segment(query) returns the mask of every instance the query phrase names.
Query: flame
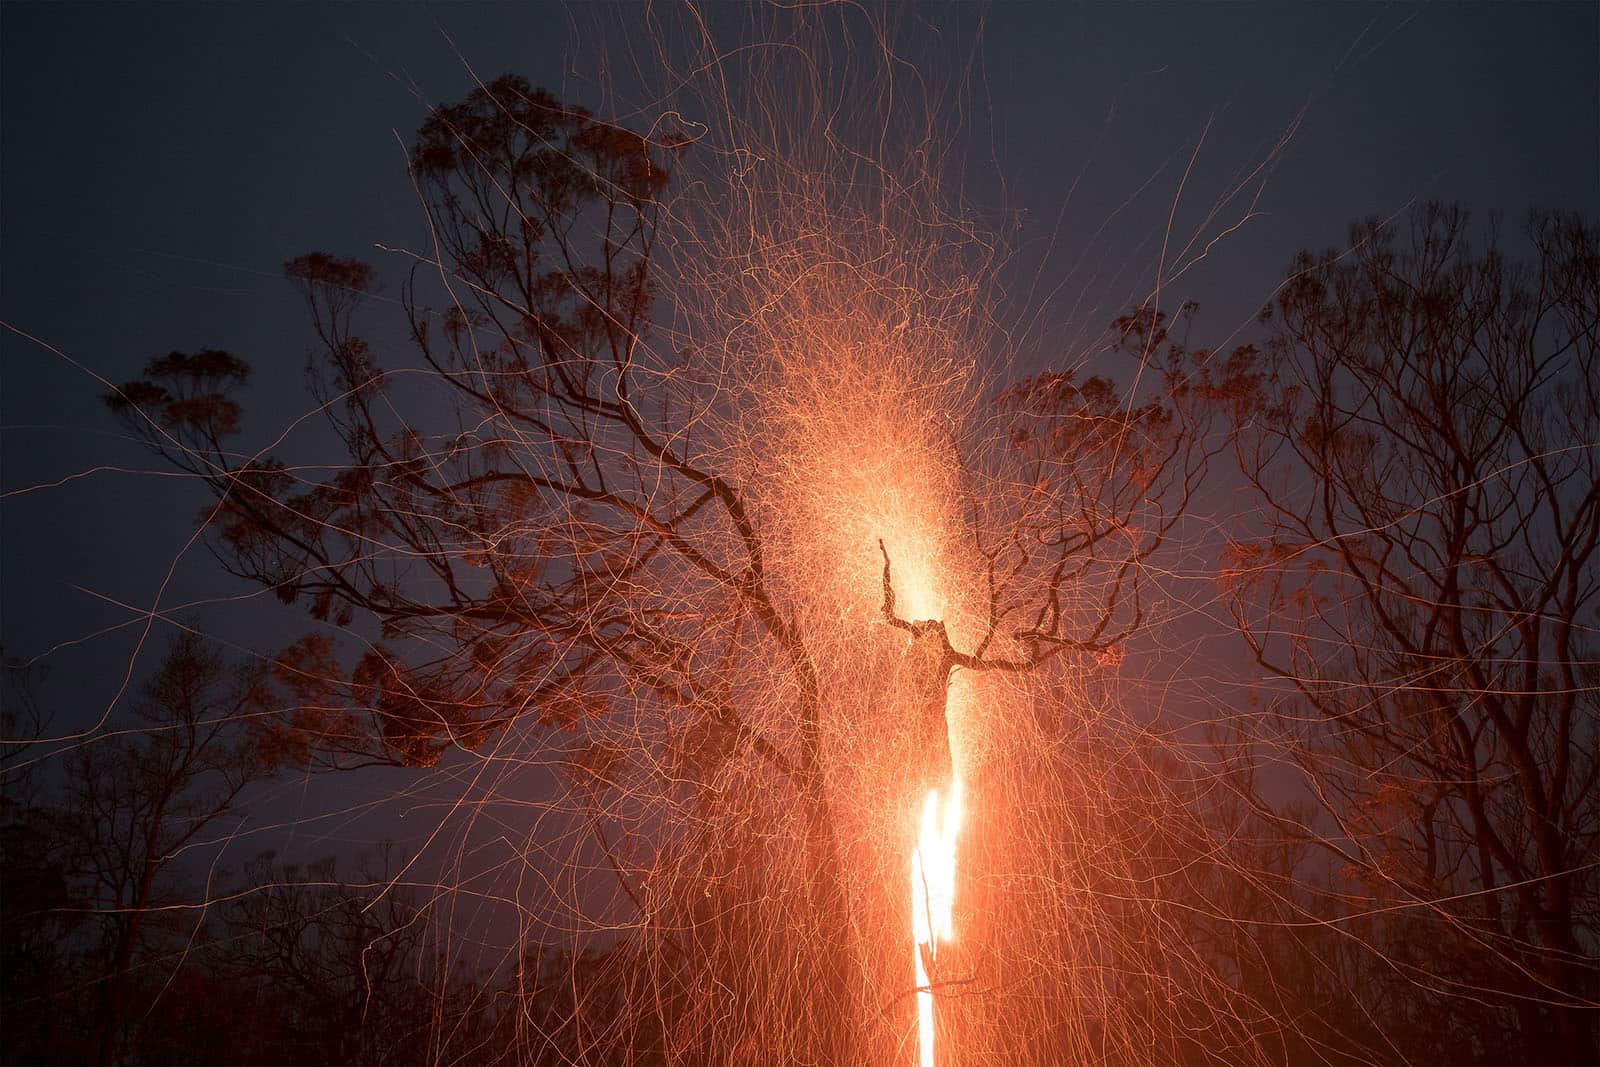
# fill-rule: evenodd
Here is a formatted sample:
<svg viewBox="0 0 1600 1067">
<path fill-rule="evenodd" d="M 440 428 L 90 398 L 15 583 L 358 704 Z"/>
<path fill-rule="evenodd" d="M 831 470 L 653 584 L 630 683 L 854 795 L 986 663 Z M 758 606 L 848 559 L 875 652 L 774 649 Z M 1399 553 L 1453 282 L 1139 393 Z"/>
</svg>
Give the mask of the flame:
<svg viewBox="0 0 1600 1067">
<path fill-rule="evenodd" d="M 920 1059 L 921 1067 L 934 1067 L 934 1007 L 929 970 L 938 953 L 938 943 L 952 941 L 954 934 L 952 912 L 956 864 L 956 840 L 962 816 L 962 784 L 957 777 L 952 783 L 941 821 L 939 790 L 930 790 L 925 801 L 918 844 L 913 853 L 911 870 L 914 960 L 917 994 Z"/>
</svg>

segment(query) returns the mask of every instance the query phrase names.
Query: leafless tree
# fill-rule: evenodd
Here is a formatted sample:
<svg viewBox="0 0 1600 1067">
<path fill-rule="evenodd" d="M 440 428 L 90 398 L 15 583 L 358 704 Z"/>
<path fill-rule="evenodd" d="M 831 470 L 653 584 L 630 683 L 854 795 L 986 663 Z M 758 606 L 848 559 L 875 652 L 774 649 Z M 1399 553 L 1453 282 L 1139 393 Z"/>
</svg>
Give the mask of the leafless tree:
<svg viewBox="0 0 1600 1067">
<path fill-rule="evenodd" d="M 134 991 L 158 987 L 136 982 L 134 972 L 153 945 L 167 947 L 159 932 L 172 926 L 181 944 L 200 914 L 184 908 L 167 913 L 164 905 L 195 902 L 178 894 L 180 861 L 189 849 L 208 845 L 207 835 L 226 836 L 240 796 L 265 770 L 240 718 L 251 682 L 199 638 L 184 631 L 174 641 L 134 707 L 138 725 L 77 747 L 66 758 L 66 794 L 62 808 L 73 830 L 67 840 L 74 884 L 82 887 L 78 908 L 96 921 L 99 934 L 87 957 L 96 995 L 94 1058 L 101 1064 L 119 1061 Z"/>
<path fill-rule="evenodd" d="M 1600 587 L 1600 240 L 1592 224 L 1568 214 L 1532 215 L 1526 266 L 1504 250 L 1492 223 L 1477 248 L 1464 210 L 1432 205 L 1403 219 L 1357 226 L 1346 250 L 1300 258 L 1270 309 L 1271 347 L 1241 445 L 1242 467 L 1258 505 L 1256 530 L 1232 543 L 1225 580 L 1238 624 L 1260 664 L 1279 684 L 1267 703 L 1274 734 L 1321 815 L 1315 820 L 1288 819 L 1255 793 L 1263 811 L 1328 854 L 1349 929 L 1381 950 L 1367 973 L 1374 992 L 1398 976 L 1438 995 L 1450 1027 L 1491 1056 L 1497 1031 L 1513 1025 L 1526 1063 L 1592 1062 L 1597 1056 L 1597 922 L 1600 918 L 1600 696 L 1596 636 Z"/>
</svg>

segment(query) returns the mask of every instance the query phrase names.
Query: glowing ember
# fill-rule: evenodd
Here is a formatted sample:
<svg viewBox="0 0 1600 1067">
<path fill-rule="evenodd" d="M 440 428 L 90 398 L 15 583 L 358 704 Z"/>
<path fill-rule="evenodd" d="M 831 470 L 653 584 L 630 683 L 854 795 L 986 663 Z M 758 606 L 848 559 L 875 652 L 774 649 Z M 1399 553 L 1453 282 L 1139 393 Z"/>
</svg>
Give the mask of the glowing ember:
<svg viewBox="0 0 1600 1067">
<path fill-rule="evenodd" d="M 963 789 L 959 779 L 954 779 L 940 819 L 940 798 L 938 790 L 930 790 L 925 801 L 918 843 L 912 858 L 912 918 L 919 1027 L 920 1064 L 924 1067 L 933 1067 L 935 1034 L 933 993 L 931 980 L 938 954 L 938 944 L 954 939 L 952 911 L 956 862 L 955 840 L 960 828 Z"/>
</svg>

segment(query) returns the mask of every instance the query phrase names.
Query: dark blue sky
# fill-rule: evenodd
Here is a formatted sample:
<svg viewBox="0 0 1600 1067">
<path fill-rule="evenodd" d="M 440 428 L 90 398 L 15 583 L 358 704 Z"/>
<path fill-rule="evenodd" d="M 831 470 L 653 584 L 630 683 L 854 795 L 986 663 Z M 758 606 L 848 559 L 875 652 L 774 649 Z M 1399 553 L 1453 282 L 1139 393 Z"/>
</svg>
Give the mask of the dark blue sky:
<svg viewBox="0 0 1600 1067">
<path fill-rule="evenodd" d="M 454 100 L 472 86 L 467 62 L 485 77 L 512 70 L 574 102 L 602 106 L 608 84 L 599 55 L 627 56 L 633 7 L 592 28 L 589 9 L 554 5 L 7 5 L 0 8 L 0 319 L 58 349 L 66 358 L 8 330 L 0 337 L 1 505 L 0 638 L 8 654 L 30 656 L 86 638 L 51 657 L 80 716 L 107 706 L 128 664 L 133 631 L 93 636 L 131 616 L 105 599 L 166 610 L 195 598 L 248 592 L 221 580 L 201 548 L 184 548 L 203 497 L 119 439 L 99 401 L 101 378 L 120 383 L 167 349 L 229 348 L 256 366 L 251 432 L 265 435 L 307 408 L 299 375 L 310 336 L 300 304 L 280 275 L 283 260 L 313 248 L 372 257 L 375 242 L 406 243 L 420 223 L 400 149 L 425 113 L 411 82 L 431 101 Z M 1239 170 L 1256 165 L 1304 108 L 1304 121 L 1273 167 L 1255 218 L 1181 281 L 1175 296 L 1199 298 L 1217 336 L 1246 323 L 1298 247 L 1337 244 L 1350 221 L 1436 197 L 1517 216 L 1534 205 L 1600 210 L 1600 5 L 1583 4 L 1009 5 L 920 9 L 922 28 L 962 50 L 981 14 L 985 23 L 968 109 L 966 194 L 982 207 L 1021 213 L 1018 291 L 1062 291 L 1040 343 L 1071 344 L 1088 337 L 1153 279 L 1161 235 L 1191 148 L 1211 123 L 1177 209 L 1177 232 L 1195 224 Z M 267 652 L 293 636 L 292 620 L 258 597 L 246 607 L 206 614 L 207 629 Z"/>
</svg>

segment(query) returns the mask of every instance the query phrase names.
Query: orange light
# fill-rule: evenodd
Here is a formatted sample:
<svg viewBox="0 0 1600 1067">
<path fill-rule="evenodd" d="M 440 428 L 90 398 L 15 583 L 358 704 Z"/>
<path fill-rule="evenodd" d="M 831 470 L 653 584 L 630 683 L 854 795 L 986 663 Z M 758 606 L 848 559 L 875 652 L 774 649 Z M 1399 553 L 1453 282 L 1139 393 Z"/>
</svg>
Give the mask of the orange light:
<svg viewBox="0 0 1600 1067">
<path fill-rule="evenodd" d="M 911 870 L 914 961 L 917 992 L 920 1062 L 923 1067 L 935 1067 L 935 1036 L 933 991 L 930 984 L 930 966 L 937 959 L 939 943 L 953 940 L 953 907 L 956 861 L 956 840 L 962 816 L 962 787 L 959 779 L 954 779 L 941 818 L 939 790 L 929 790 L 924 806 L 918 843 L 913 853 Z"/>
</svg>

